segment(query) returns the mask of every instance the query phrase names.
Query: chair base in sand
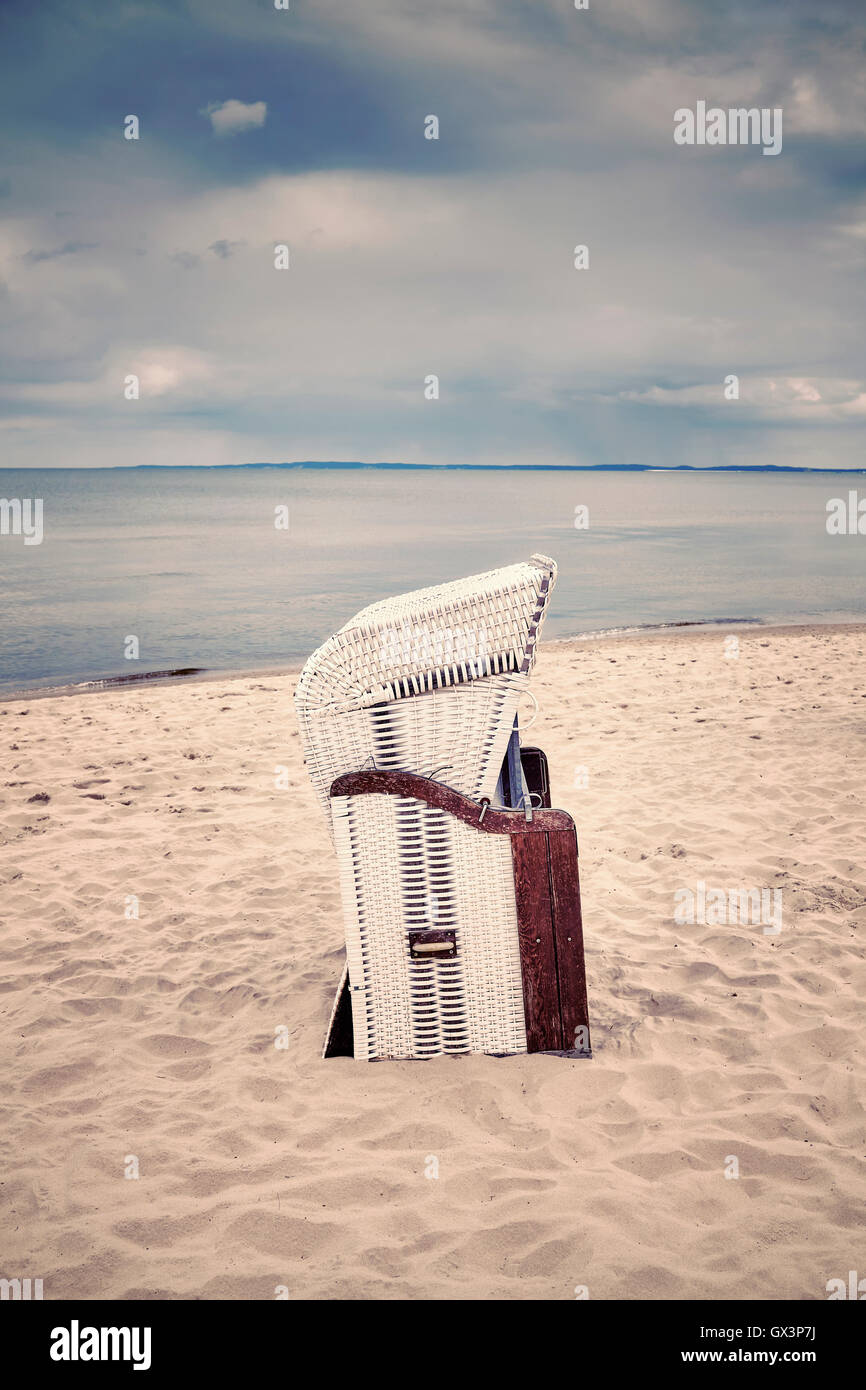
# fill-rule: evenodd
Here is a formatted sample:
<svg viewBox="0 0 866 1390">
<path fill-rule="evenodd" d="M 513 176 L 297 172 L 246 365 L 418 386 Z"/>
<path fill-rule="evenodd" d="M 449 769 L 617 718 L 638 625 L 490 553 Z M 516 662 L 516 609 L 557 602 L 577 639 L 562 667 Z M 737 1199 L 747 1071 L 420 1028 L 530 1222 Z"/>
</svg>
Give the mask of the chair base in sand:
<svg viewBox="0 0 866 1390">
<path fill-rule="evenodd" d="M 529 749 L 530 775 L 538 779 L 537 793 L 544 806 L 527 817 L 523 810 L 502 809 L 469 798 L 435 780 L 400 771 L 366 771 L 343 774 L 331 784 L 330 797 L 387 796 L 414 800 L 457 819 L 480 836 L 507 836 L 510 843 L 516 909 L 527 1051 L 586 1058 L 591 1056 L 580 899 L 577 840 L 574 823 L 568 813 L 550 808 L 544 754 Z M 410 963 L 455 959 L 462 950 L 458 932 L 452 929 L 407 929 L 405 945 Z M 345 970 L 332 1014 L 324 1051 L 324 1057 L 355 1056 L 351 987 Z"/>
</svg>

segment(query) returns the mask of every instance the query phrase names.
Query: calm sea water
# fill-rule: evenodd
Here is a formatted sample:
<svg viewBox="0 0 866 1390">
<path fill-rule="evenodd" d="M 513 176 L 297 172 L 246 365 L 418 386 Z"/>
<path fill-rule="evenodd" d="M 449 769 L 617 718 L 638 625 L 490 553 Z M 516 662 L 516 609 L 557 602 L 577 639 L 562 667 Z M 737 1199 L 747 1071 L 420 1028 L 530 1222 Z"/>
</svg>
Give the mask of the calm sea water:
<svg viewBox="0 0 866 1390">
<path fill-rule="evenodd" d="M 749 618 L 787 622 L 805 619 L 862 620 L 866 615 L 866 537 L 827 535 L 826 502 L 865 481 L 852 475 L 509 473 L 169 469 L 0 471 L 0 496 L 44 499 L 44 541 L 27 547 L 20 536 L 0 536 L 0 689 L 8 691 L 180 667 L 235 669 L 292 664 L 305 656 L 361 607 L 377 598 L 523 559 L 537 549 L 557 559 L 561 573 L 544 634 L 558 636 L 689 620 Z M 274 528 L 274 508 L 290 507 L 289 533 Z M 126 636 L 139 637 L 140 661 L 124 659 Z M 574 528 L 576 505 L 589 507 L 589 529 Z"/>
</svg>

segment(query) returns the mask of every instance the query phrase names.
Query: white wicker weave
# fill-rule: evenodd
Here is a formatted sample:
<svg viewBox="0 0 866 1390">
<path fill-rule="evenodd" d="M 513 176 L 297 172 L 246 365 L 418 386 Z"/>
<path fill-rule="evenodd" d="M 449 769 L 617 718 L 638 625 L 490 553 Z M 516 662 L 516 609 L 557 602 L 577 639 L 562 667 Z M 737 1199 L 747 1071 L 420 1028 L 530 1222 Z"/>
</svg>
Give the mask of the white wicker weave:
<svg viewBox="0 0 866 1390">
<path fill-rule="evenodd" d="M 371 795 L 329 798 L 329 786 L 339 774 L 366 768 L 399 769 L 432 777 L 475 799 L 493 796 L 520 697 L 525 692 L 556 568 L 547 557 L 535 555 L 531 561 L 370 605 L 313 654 L 301 673 L 295 697 L 308 769 L 327 814 L 339 860 L 357 1059 L 427 1057 L 441 1053 L 526 1051 L 511 851 L 508 838 L 479 832 L 443 812 L 413 799 Z M 454 929 L 458 946 L 455 959 L 412 959 L 408 932 L 433 927 Z"/>
</svg>

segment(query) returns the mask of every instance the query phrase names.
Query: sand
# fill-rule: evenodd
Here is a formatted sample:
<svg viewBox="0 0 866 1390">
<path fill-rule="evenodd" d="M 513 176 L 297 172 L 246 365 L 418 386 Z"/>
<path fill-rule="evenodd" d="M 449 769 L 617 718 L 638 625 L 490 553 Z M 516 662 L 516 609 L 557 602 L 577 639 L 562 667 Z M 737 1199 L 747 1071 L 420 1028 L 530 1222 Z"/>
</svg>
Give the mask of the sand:
<svg viewBox="0 0 866 1390">
<path fill-rule="evenodd" d="M 862 1102 L 866 926 L 866 628 L 741 630 L 738 656 L 726 656 L 725 631 L 544 644 L 533 684 L 542 706 L 532 737 L 549 755 L 555 802 L 575 815 L 580 836 L 593 1061 L 537 1056 L 370 1064 L 320 1059 L 321 1042 L 341 966 L 342 932 L 334 857 L 301 760 L 291 703 L 293 675 L 248 677 L 0 703 L 2 890 L 0 1275 L 44 1279 L 44 1298 L 213 1298 L 418 1299 L 608 1299 L 825 1299 L 827 1280 L 866 1273 L 866 1127 Z M 747 921 L 676 923 L 677 894 L 699 885 L 782 890 L 782 930 Z M 275 790 L 275 767 L 288 767 L 287 788 Z"/>
</svg>

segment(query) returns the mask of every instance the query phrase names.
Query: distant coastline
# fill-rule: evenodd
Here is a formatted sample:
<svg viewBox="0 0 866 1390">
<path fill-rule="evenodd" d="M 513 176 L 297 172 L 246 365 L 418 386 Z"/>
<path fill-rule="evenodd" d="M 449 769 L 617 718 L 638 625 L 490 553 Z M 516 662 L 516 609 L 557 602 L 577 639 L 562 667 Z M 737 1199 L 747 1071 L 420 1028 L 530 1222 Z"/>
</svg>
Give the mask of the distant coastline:
<svg viewBox="0 0 866 1390">
<path fill-rule="evenodd" d="M 240 464 L 202 465 L 164 465 L 158 464 L 123 466 L 112 466 L 112 470 L 137 471 L 161 469 L 197 471 L 277 469 L 284 470 L 361 470 L 426 472 L 431 471 L 524 472 L 536 473 L 589 471 L 593 472 L 658 473 L 682 472 L 705 473 L 778 473 L 866 475 L 866 469 L 838 469 L 780 465 L 753 466 L 741 465 L 697 467 L 690 465 L 665 466 L 637 464 L 557 465 L 493 464 L 413 464 L 401 462 L 313 461 L 290 462 L 255 462 Z"/>
<path fill-rule="evenodd" d="M 865 476 L 866 468 L 822 468 L 787 465 L 715 465 L 711 466 L 626 464 L 559 465 L 446 463 L 442 464 L 307 460 L 278 462 L 258 461 L 245 463 L 180 465 L 154 463 L 150 464 L 96 466 L 92 468 L 49 466 L 43 469 L 30 468 L 0 467 L 0 472 L 97 472 L 120 471 L 127 473 L 146 471 L 180 472 L 281 470 L 286 471 L 335 471 L 339 470 L 424 473 L 429 472 L 529 473 L 533 474 L 586 472 L 601 473 L 629 473 L 760 474 L 783 474 Z"/>
</svg>

